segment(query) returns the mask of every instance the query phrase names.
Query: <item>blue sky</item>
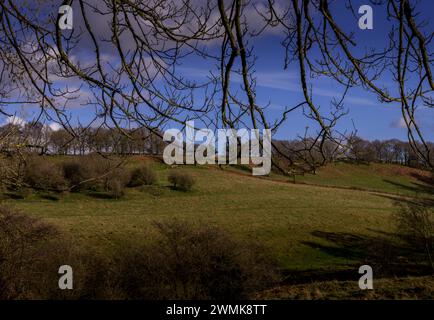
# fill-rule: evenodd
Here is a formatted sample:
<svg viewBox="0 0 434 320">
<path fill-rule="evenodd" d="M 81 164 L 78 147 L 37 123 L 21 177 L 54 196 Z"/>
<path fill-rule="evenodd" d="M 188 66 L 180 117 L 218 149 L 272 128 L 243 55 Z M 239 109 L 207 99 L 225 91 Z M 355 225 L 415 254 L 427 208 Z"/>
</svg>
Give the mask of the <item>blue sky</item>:
<svg viewBox="0 0 434 320">
<path fill-rule="evenodd" d="M 269 34 L 255 39 L 253 43 L 257 57 L 256 67 L 257 89 L 257 103 L 264 105 L 271 103 L 266 112 L 268 119 L 278 118 L 286 106 L 290 107 L 297 104 L 303 100 L 297 74 L 297 65 L 290 66 L 288 70 L 283 70 L 284 56 L 284 51 L 280 43 L 283 35 L 277 34 Z M 348 114 L 340 121 L 338 128 L 341 132 L 354 130 L 355 126 L 359 136 L 371 140 L 397 138 L 403 140 L 407 140 L 407 131 L 402 117 L 400 105 L 395 103 L 391 104 L 381 103 L 374 94 L 360 88 L 352 88 L 345 99 L 345 106 L 348 110 Z M 358 25 L 358 16 L 354 16 L 340 6 L 345 2 L 343 1 L 330 8 L 341 26 L 345 26 L 345 32 L 353 32 L 357 41 L 357 47 L 351 49 L 354 54 L 362 53 L 366 47 L 373 46 L 380 49 L 388 43 L 387 33 L 391 22 L 386 19 L 385 7 L 374 7 L 374 30 L 359 30 Z M 314 102 L 325 112 L 330 108 L 330 103 L 333 98 L 339 99 L 343 89 L 338 87 L 333 80 L 324 77 L 311 80 L 313 91 Z M 284 139 L 291 138 L 304 133 L 306 126 L 311 126 L 300 112 L 291 116 L 273 138 Z M 434 141 L 434 109 L 420 109 L 417 113 L 417 118 L 427 138 Z M 209 67 L 206 61 L 195 61 L 189 65 L 185 65 L 187 76 L 199 78 L 206 74 Z M 422 14 L 417 18 L 428 20 L 430 26 L 434 31 L 431 15 L 434 10 L 434 1 L 421 0 Z M 384 84 L 389 87 L 394 87 L 392 78 L 384 77 L 376 84 Z M 353 2 L 355 9 L 368 2 L 360 0 Z"/>
<path fill-rule="evenodd" d="M 257 103 L 264 105 L 270 104 L 266 111 L 266 115 L 270 122 L 274 119 L 278 119 L 286 106 L 290 107 L 295 105 L 303 100 L 298 78 L 297 65 L 291 65 L 287 70 L 283 70 L 284 56 L 284 50 L 280 43 L 284 36 L 278 32 L 272 32 L 255 39 L 253 43 L 257 57 L 255 69 L 257 81 Z M 383 104 L 378 101 L 375 95 L 359 88 L 350 89 L 344 104 L 349 113 L 339 122 L 338 129 L 342 132 L 346 130 L 350 131 L 354 130 L 353 123 L 361 137 L 371 140 L 396 138 L 406 140 L 406 130 L 403 125 L 400 106 L 396 104 Z M 354 16 L 342 8 L 344 1 L 339 1 L 330 8 L 341 26 L 345 26 L 345 32 L 354 32 L 357 42 L 357 47 L 352 49 L 355 54 L 362 53 L 365 47 L 374 46 L 378 48 L 387 44 L 387 32 L 390 22 L 386 18 L 385 8 L 373 6 L 374 10 L 374 30 L 359 30 L 358 25 L 358 16 Z M 331 99 L 339 99 L 342 90 L 333 80 L 326 78 L 309 79 L 313 89 L 313 96 L 315 104 L 321 106 L 322 113 L 329 111 Z M 289 139 L 304 133 L 306 126 L 312 126 L 300 112 L 291 115 L 274 137 L 278 139 Z M 184 61 L 180 68 L 182 74 L 191 79 L 203 79 L 212 67 L 215 73 L 216 69 L 211 66 L 209 61 L 198 58 L 189 58 Z M 417 117 L 426 136 L 430 140 L 434 141 L 434 110 L 420 110 Z M 73 119 L 85 122 L 94 117 L 94 107 L 75 106 L 71 107 Z M 434 10 L 434 1 L 428 0 L 421 0 L 422 12 L 418 19 L 426 19 L 429 23 L 429 28 L 434 29 L 431 15 Z M 81 53 L 80 60 L 92 60 L 93 54 L 84 48 Z M 24 114 L 21 107 L 20 115 L 30 118 L 37 110 L 30 108 L 26 108 Z M 355 9 L 368 2 L 363 0 L 353 1 Z M 393 86 L 391 79 L 384 78 L 379 81 L 382 81 L 388 86 Z M 235 89 L 242 84 L 235 78 L 232 85 Z M 84 96 L 90 93 L 83 88 L 81 94 Z M 215 49 L 220 48 L 215 43 Z"/>
</svg>

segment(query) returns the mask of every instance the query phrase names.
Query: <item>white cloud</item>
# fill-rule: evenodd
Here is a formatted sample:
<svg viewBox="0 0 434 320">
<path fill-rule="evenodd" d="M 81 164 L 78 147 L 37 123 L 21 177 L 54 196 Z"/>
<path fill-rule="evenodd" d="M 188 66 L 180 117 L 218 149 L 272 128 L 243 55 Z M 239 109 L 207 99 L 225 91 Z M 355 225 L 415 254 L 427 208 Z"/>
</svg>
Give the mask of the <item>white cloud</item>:
<svg viewBox="0 0 434 320">
<path fill-rule="evenodd" d="M 49 124 L 48 127 L 53 131 L 57 131 L 61 129 L 63 127 L 60 124 L 56 123 L 52 122 L 54 123 Z"/>
<path fill-rule="evenodd" d="M 11 116 L 6 119 L 5 124 L 10 124 L 17 125 L 23 127 L 26 123 L 27 122 L 23 119 L 17 116 Z"/>
</svg>

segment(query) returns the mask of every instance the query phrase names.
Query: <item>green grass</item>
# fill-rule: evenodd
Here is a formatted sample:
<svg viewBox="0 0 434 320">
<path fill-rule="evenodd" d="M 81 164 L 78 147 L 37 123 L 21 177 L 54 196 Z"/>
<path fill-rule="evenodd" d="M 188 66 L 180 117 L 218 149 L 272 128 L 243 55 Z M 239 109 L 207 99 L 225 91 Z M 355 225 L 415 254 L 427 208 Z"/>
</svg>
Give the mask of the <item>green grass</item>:
<svg viewBox="0 0 434 320">
<path fill-rule="evenodd" d="M 240 174 L 216 168 L 181 166 L 175 169 L 188 171 L 198 180 L 192 192 L 173 191 L 165 180 L 169 170 L 165 165 L 155 163 L 159 177 L 159 185 L 141 189 L 128 189 L 126 197 L 120 200 L 101 199 L 94 196 L 81 194 L 69 194 L 59 201 L 44 199 L 36 194 L 22 200 L 8 199 L 1 201 L 6 205 L 18 208 L 32 215 L 37 216 L 55 224 L 74 239 L 76 245 L 83 248 L 90 248 L 102 254 L 120 247 L 133 246 L 151 240 L 153 235 L 152 221 L 177 218 L 193 222 L 202 221 L 220 226 L 238 238 L 257 240 L 266 245 L 275 253 L 283 269 L 328 269 L 345 268 L 358 260 L 328 253 L 308 244 L 314 243 L 320 246 L 335 246 L 336 244 L 316 235 L 316 232 L 357 234 L 372 237 L 377 236 L 381 232 L 394 231 L 389 216 L 396 210 L 392 199 L 383 195 L 355 190 L 338 189 L 289 183 L 251 177 L 248 173 Z M 339 185 L 345 185 L 347 181 L 343 178 Z M 321 178 L 315 178 L 316 184 Z M 371 176 L 372 182 L 377 178 Z"/>
<path fill-rule="evenodd" d="M 425 184 L 424 180 L 429 178 L 429 172 L 398 165 L 373 163 L 369 164 L 352 164 L 341 162 L 337 162 L 320 169 L 316 175 L 308 174 L 296 177 L 296 182 L 330 186 L 355 188 L 396 194 L 404 196 L 419 197 L 434 197 L 434 191 Z"/>
</svg>

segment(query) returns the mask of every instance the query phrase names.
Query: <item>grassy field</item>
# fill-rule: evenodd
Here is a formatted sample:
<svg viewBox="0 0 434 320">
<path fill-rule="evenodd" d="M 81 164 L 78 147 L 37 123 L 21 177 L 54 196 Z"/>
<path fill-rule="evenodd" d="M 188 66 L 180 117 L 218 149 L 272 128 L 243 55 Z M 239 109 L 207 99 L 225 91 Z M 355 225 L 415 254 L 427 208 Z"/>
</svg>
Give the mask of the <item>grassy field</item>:
<svg viewBox="0 0 434 320">
<path fill-rule="evenodd" d="M 357 190 L 383 192 L 400 196 L 419 197 L 434 199 L 434 191 L 432 185 L 432 178 L 430 172 L 400 165 L 375 163 L 367 164 L 358 164 L 343 162 L 335 162 L 319 169 L 316 174 L 297 175 L 294 177 L 287 177 L 272 173 L 268 179 L 280 181 L 284 181 L 299 184 L 304 184 L 351 189 Z M 244 168 L 228 167 L 227 169 L 234 172 L 245 173 Z"/>
<path fill-rule="evenodd" d="M 390 222 L 390 215 L 395 209 L 393 197 L 374 193 L 306 185 L 301 185 L 251 177 L 247 173 L 242 175 L 215 168 L 195 167 L 179 167 L 175 169 L 189 171 L 196 179 L 197 183 L 192 192 L 173 191 L 166 180 L 166 176 L 169 169 L 162 165 L 155 163 L 159 176 L 159 185 L 135 189 L 128 189 L 126 197 L 120 200 L 106 199 L 97 195 L 69 194 L 59 201 L 55 201 L 34 195 L 22 200 L 2 200 L 5 204 L 16 207 L 54 223 L 73 236 L 80 246 L 91 246 L 103 251 L 126 242 L 144 241 L 151 221 L 171 218 L 175 217 L 192 221 L 201 220 L 221 226 L 240 237 L 256 239 L 266 243 L 277 253 L 284 268 L 300 268 L 307 269 L 323 267 L 332 268 L 350 262 L 345 257 L 333 257 L 306 244 L 310 242 L 326 245 L 330 242 L 318 236 L 318 232 L 357 234 L 375 236 L 380 232 L 393 231 Z M 369 177 L 365 167 L 365 171 L 360 173 L 367 188 L 385 192 L 399 193 L 401 187 L 392 185 L 374 186 L 379 178 L 374 170 Z M 329 181 L 331 185 L 351 186 L 348 176 L 343 174 L 341 181 L 337 178 L 327 180 L 321 171 L 318 176 L 300 177 L 306 182 L 325 184 Z M 410 176 L 399 177 L 402 183 L 411 184 Z M 363 183 L 355 177 L 354 183 L 358 188 Z M 342 169 L 360 170 L 345 165 Z"/>
<path fill-rule="evenodd" d="M 426 182 L 431 178 L 429 172 L 394 164 L 381 164 L 377 163 L 365 164 L 350 164 L 342 162 L 337 162 L 320 169 L 316 175 L 308 175 L 297 177 L 296 181 L 301 182 L 331 186 L 348 187 L 391 193 L 405 196 L 418 197 L 434 197 L 434 193 L 432 186 L 428 186 Z"/>
<path fill-rule="evenodd" d="M 415 195 L 416 188 L 422 190 L 419 195 L 431 198 L 430 187 L 419 179 L 425 176 L 425 172 L 401 167 L 376 164 L 372 166 L 343 164 L 336 164 L 321 170 L 317 176 L 296 177 L 302 184 L 288 183 L 287 178 L 273 176 L 269 178 L 256 178 L 245 172 L 227 168 L 209 167 L 181 166 L 171 169 L 157 162 L 153 162 L 159 177 L 158 185 L 138 188 L 129 188 L 125 197 L 119 200 L 107 199 L 99 194 L 83 194 L 71 193 L 56 201 L 33 195 L 21 200 L 3 198 L 2 203 L 43 219 L 56 225 L 73 239 L 76 246 L 93 250 L 103 256 L 107 251 L 138 245 L 153 238 L 152 222 L 176 218 L 192 221 L 201 221 L 222 227 L 238 238 L 257 240 L 269 247 L 278 259 L 281 268 L 288 274 L 310 270 L 325 272 L 350 269 L 358 279 L 354 266 L 363 262 L 368 256 L 360 253 L 365 247 L 369 248 L 373 243 L 382 243 L 394 229 L 391 216 L 396 210 L 397 193 L 408 196 Z M 185 170 L 196 178 L 197 182 L 192 192 L 174 191 L 169 185 L 166 178 L 170 170 Z M 142 161 L 151 161 L 147 159 L 136 158 L 128 165 L 133 166 Z M 353 187 L 367 190 L 348 189 L 339 187 Z"/>
</svg>

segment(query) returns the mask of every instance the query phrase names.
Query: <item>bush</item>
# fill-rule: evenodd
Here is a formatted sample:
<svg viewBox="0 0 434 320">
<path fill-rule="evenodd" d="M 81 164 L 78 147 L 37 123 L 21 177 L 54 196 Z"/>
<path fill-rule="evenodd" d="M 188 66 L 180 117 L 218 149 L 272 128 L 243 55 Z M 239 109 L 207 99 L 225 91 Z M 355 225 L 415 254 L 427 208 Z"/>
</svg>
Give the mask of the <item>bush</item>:
<svg viewBox="0 0 434 320">
<path fill-rule="evenodd" d="M 185 191 L 190 191 L 195 183 L 195 182 L 194 178 L 190 175 L 188 173 L 176 171 L 171 171 L 168 176 L 168 181 L 173 185 L 175 189 L 179 189 Z"/>
<path fill-rule="evenodd" d="M 36 156 L 31 156 L 26 161 L 24 172 L 24 183 L 32 188 L 37 190 L 50 191 L 64 191 L 67 186 L 67 182 L 63 174 L 62 168 L 57 164 L 44 157 Z"/>
<path fill-rule="evenodd" d="M 125 187 L 129 180 L 129 174 L 123 167 L 117 167 L 108 159 L 95 155 L 89 155 L 84 157 L 81 161 L 68 161 L 63 164 L 63 171 L 65 176 L 72 191 L 84 191 L 82 190 L 109 192 L 112 197 L 119 198 L 123 196 Z"/>
<path fill-rule="evenodd" d="M 122 182 L 116 179 L 112 179 L 107 182 L 106 190 L 113 198 L 118 199 L 124 196 L 125 194 L 124 189 L 125 191 L 125 187 L 122 183 Z"/>
<path fill-rule="evenodd" d="M 102 157 L 95 155 L 87 155 L 79 158 L 81 160 L 74 160 L 63 162 L 63 169 L 65 177 L 68 181 L 70 187 L 72 191 L 79 191 L 86 190 L 99 191 L 103 189 L 103 182 L 101 177 L 109 171 L 111 166 L 110 161 Z"/>
<path fill-rule="evenodd" d="M 112 197 L 117 199 L 122 197 L 125 193 L 125 188 L 129 181 L 129 172 L 125 169 L 121 167 L 111 169 L 102 176 L 101 180 L 103 188 L 103 191 L 108 192 Z"/>
<path fill-rule="evenodd" d="M 135 253 L 123 253 L 119 255 L 120 269 L 117 273 L 120 277 L 119 282 L 120 291 L 125 293 L 128 298 L 137 299 L 246 299 L 255 291 L 266 288 L 275 283 L 277 276 L 275 264 L 265 249 L 259 246 L 235 241 L 219 229 L 202 224 L 196 227 L 192 225 L 177 221 L 155 224 L 160 236 L 155 243 L 139 250 Z"/>
<path fill-rule="evenodd" d="M 415 200 L 397 204 L 399 205 L 399 211 L 392 217 L 396 222 L 397 228 L 400 235 L 410 246 L 411 248 L 415 249 L 419 252 L 424 254 L 426 261 L 434 271 L 434 209 L 431 204 L 421 200 Z"/>
<path fill-rule="evenodd" d="M 81 162 L 77 161 L 68 161 L 63 163 L 63 170 L 65 178 L 68 182 L 69 186 L 73 192 L 82 190 L 87 188 L 83 182 L 87 180 L 87 179 L 91 179 L 92 173 L 91 167 L 89 165 L 86 161 Z"/>
<path fill-rule="evenodd" d="M 131 177 L 128 185 L 131 187 L 135 187 L 145 185 L 152 185 L 156 183 L 157 179 L 156 173 L 155 172 L 150 166 L 146 165 L 145 165 L 138 168 L 133 169 L 131 173 Z"/>
<path fill-rule="evenodd" d="M 1 159 L 0 168 L 0 183 L 2 187 L 10 191 L 18 191 L 23 188 L 24 182 L 24 174 L 25 162 L 23 157 L 8 157 Z"/>
<path fill-rule="evenodd" d="M 70 239 L 65 238 L 54 226 L 20 212 L 4 207 L 0 207 L 0 300 L 23 299 L 74 299 L 111 298 L 119 296 L 110 282 L 108 262 L 92 253 L 82 253 L 75 250 Z M 58 284 L 59 276 L 58 271 L 60 266 L 65 264 L 73 267 L 74 277 L 74 290 L 59 290 Z"/>
<path fill-rule="evenodd" d="M 202 224 L 194 225 L 176 221 L 154 224 L 158 232 L 156 241 L 134 251 L 126 251 L 124 245 L 118 254 L 104 258 L 92 252 L 83 251 L 72 245 L 72 240 L 61 234 L 57 228 L 38 219 L 4 207 L 0 207 L 0 300 L 13 299 L 246 299 L 259 290 L 270 288 L 278 280 L 275 263 L 266 249 L 255 244 L 236 241 L 219 229 Z M 74 290 L 59 290 L 58 285 L 59 276 L 58 270 L 61 265 L 71 265 L 74 273 Z"/>
<path fill-rule="evenodd" d="M 44 268 L 40 267 L 46 257 L 47 253 L 54 252 L 46 249 L 57 240 L 55 240 L 59 234 L 55 228 L 36 219 L 4 207 L 0 207 L 0 299 L 11 299 L 26 298 L 30 297 L 38 291 L 43 286 L 35 284 L 38 281 L 43 281 L 44 275 L 42 272 Z"/>
</svg>

